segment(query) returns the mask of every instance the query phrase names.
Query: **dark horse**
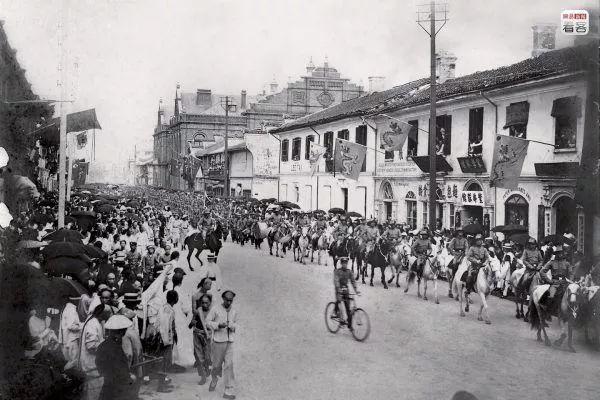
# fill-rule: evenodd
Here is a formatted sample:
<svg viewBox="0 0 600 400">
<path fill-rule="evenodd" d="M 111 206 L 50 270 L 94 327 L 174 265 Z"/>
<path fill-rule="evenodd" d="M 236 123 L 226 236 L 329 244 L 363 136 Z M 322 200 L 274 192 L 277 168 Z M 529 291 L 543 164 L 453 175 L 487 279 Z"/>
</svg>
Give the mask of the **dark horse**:
<svg viewBox="0 0 600 400">
<path fill-rule="evenodd" d="M 207 247 L 217 257 L 222 246 L 221 240 L 223 233 L 223 229 L 220 223 L 217 225 L 215 230 L 210 233 L 205 241 L 202 236 L 202 233 L 195 233 L 187 237 L 184 241 L 184 248 L 188 248 L 189 251 L 187 257 L 188 264 L 191 271 L 194 271 L 191 265 L 191 259 L 192 255 L 196 250 L 195 258 L 199 261 L 202 267 L 203 263 L 199 256 L 202 251 Z"/>
<path fill-rule="evenodd" d="M 385 289 L 388 289 L 387 282 L 385 278 L 385 269 L 388 264 L 388 260 L 386 256 L 389 252 L 389 246 L 384 242 L 379 242 L 374 245 L 372 250 L 366 253 L 366 262 L 371 265 L 371 269 L 370 286 L 373 286 L 373 282 L 374 272 L 375 268 L 381 268 L 381 281 Z M 366 270 L 366 264 L 365 267 Z"/>
<path fill-rule="evenodd" d="M 329 252 L 333 259 L 334 270 L 337 268 L 337 262 L 340 257 L 349 257 L 349 252 L 347 244 L 349 239 L 345 238 L 342 240 L 338 239 L 333 242 L 330 247 Z"/>
<path fill-rule="evenodd" d="M 347 239 L 346 246 L 352 263 L 351 268 L 354 272 L 354 267 L 355 261 L 357 267 L 355 280 L 358 280 L 360 275 L 362 278 L 362 283 L 365 283 L 366 267 L 364 260 L 365 252 L 364 254 L 365 247 L 364 243 L 360 240 L 354 237 L 350 237 Z"/>
</svg>

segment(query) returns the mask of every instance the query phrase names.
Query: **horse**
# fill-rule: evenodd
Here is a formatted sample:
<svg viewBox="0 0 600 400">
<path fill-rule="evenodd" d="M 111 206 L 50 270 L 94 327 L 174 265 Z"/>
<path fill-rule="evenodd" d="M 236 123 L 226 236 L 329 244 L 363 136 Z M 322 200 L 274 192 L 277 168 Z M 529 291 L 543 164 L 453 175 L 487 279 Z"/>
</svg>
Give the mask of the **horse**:
<svg viewBox="0 0 600 400">
<path fill-rule="evenodd" d="M 321 265 L 321 255 L 322 251 L 327 251 L 331 245 L 332 237 L 330 233 L 324 230 L 320 235 L 314 233 L 312 237 L 311 250 L 311 262 L 314 262 L 314 252 L 317 251 L 318 259 L 318 265 Z M 325 266 L 329 265 L 328 264 L 328 258 L 326 252 L 325 261 Z"/>
<path fill-rule="evenodd" d="M 201 232 L 190 234 L 184 241 L 184 247 L 187 246 L 188 250 L 188 254 L 187 259 L 190 270 L 194 271 L 191 265 L 191 259 L 192 255 L 196 250 L 195 258 L 199 261 L 201 266 L 203 266 L 203 262 L 200 258 L 200 254 L 206 247 L 217 256 L 222 246 L 221 240 L 222 234 L 222 226 L 218 223 L 215 230 L 209 233 L 206 239 L 203 238 Z"/>
<path fill-rule="evenodd" d="M 294 261 L 298 261 L 305 265 L 304 259 L 307 255 L 307 251 L 309 246 L 310 241 L 308 235 L 308 227 L 302 227 L 301 232 L 293 242 L 293 247 Z M 299 253 L 296 257 L 296 250 Z"/>
<path fill-rule="evenodd" d="M 585 296 L 586 292 L 579 284 L 567 280 L 567 284 L 566 289 L 560 300 L 560 304 L 557 311 L 561 333 L 560 337 L 554 343 L 554 347 L 561 347 L 564 340 L 568 335 L 568 350 L 574 353 L 576 352 L 572 343 L 572 328 L 577 319 L 579 310 Z M 549 298 L 547 293 L 552 285 L 547 284 L 541 284 L 533 291 L 532 300 L 533 307 L 530 310 L 531 329 L 537 329 L 537 341 L 542 341 L 541 332 L 543 332 L 545 345 L 550 347 L 551 343 L 546 332 L 545 321 L 547 315 L 551 315 L 553 306 L 556 307 L 556 302 L 549 304 Z M 565 327 L 567 331 L 565 334 Z"/>
<path fill-rule="evenodd" d="M 374 286 L 373 283 L 374 272 L 375 268 L 380 268 L 381 272 L 381 281 L 385 289 L 388 289 L 387 282 L 385 276 L 385 269 L 388 264 L 388 260 L 386 255 L 389 251 L 386 242 L 377 242 L 370 251 L 365 250 L 367 253 L 366 257 L 366 261 L 371 265 L 371 269 L 370 286 Z"/>
<path fill-rule="evenodd" d="M 348 250 L 350 258 L 352 262 L 351 267 L 352 272 L 354 273 L 354 267 L 355 261 L 357 266 L 356 275 L 356 280 L 358 280 L 360 274 L 362 277 L 362 282 L 365 283 L 364 279 L 366 272 L 366 264 L 364 258 L 365 254 L 364 251 L 366 246 L 363 240 L 355 237 L 354 236 L 350 236 L 347 241 L 347 245 L 346 246 Z"/>
<path fill-rule="evenodd" d="M 530 300 L 527 313 L 523 311 L 524 304 L 527 300 L 528 294 L 531 298 L 534 289 L 540 284 L 540 276 L 539 272 L 529 275 L 529 279 L 523 279 L 526 269 L 524 265 L 520 264 L 522 267 L 514 270 L 510 277 L 510 286 L 515 296 L 516 314 L 517 319 L 523 318 L 523 322 L 529 322 L 529 317 L 531 306 L 531 300 Z"/>
<path fill-rule="evenodd" d="M 388 282 L 390 285 L 396 278 L 396 287 L 400 287 L 399 280 L 399 275 L 402 269 L 407 269 L 408 265 L 408 259 L 411 250 L 410 246 L 403 244 L 399 244 L 392 247 L 388 255 L 388 259 L 391 267 L 395 269 L 395 275 L 393 272 L 392 276 Z"/>
<path fill-rule="evenodd" d="M 269 231 L 266 223 L 261 221 L 260 221 L 253 223 L 252 229 L 253 237 L 254 241 L 255 249 L 259 250 L 263 241 L 267 236 Z"/>
<path fill-rule="evenodd" d="M 440 271 L 440 266 L 437 260 L 437 255 L 431 255 L 425 259 L 424 265 L 422 269 L 417 267 L 417 258 L 412 256 L 409 260 L 410 265 L 406 279 L 407 286 L 403 293 L 407 293 L 410 287 L 410 284 L 414 282 L 416 276 L 417 280 L 417 296 L 421 298 L 420 289 L 420 284 L 422 279 L 424 279 L 424 288 L 423 299 L 427 302 L 427 282 L 430 280 L 434 282 L 434 288 L 435 304 L 439 304 L 439 299 L 437 289 L 437 281 Z"/>
<path fill-rule="evenodd" d="M 349 253 L 347 246 L 347 238 L 338 237 L 331 245 L 329 249 L 329 254 L 332 256 L 334 269 L 338 268 L 337 267 L 337 263 L 339 258 L 344 257 L 348 257 Z"/>
<path fill-rule="evenodd" d="M 272 249 L 274 243 L 276 247 L 276 257 L 279 257 L 279 252 L 280 246 L 283 253 L 281 256 L 282 259 L 286 253 L 286 245 L 289 241 L 291 239 L 291 235 L 289 233 L 289 226 L 281 225 L 277 228 L 272 228 L 267 237 L 269 245 L 270 255 L 274 255 Z"/>
<path fill-rule="evenodd" d="M 482 303 L 478 315 L 478 320 L 483 321 L 482 313 L 485 308 L 485 324 L 491 324 L 491 321 L 489 317 L 488 305 L 486 300 L 492 289 L 495 285 L 499 271 L 495 271 L 489 262 L 488 262 L 479 269 L 476 279 L 475 286 L 475 291 L 479 294 Z M 466 277 L 470 263 L 465 257 L 459 266 L 453 280 L 453 291 L 459 298 L 460 316 L 465 317 L 462 306 L 463 302 L 463 298 L 465 298 L 465 312 L 469 312 L 469 297 L 463 293 L 466 289 Z"/>
</svg>

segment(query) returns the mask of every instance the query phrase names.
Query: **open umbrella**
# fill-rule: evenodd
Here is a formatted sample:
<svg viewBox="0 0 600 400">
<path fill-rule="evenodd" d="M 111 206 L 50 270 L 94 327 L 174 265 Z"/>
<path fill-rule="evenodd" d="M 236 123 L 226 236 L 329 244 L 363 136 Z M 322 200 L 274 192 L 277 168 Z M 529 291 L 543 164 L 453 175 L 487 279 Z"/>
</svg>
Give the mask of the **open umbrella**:
<svg viewBox="0 0 600 400">
<path fill-rule="evenodd" d="M 139 201 L 134 200 L 127 203 L 127 206 L 133 208 L 137 208 L 141 207 L 141 203 L 137 202 Z"/>
<path fill-rule="evenodd" d="M 52 232 L 47 235 L 43 237 L 43 240 L 56 242 L 57 241 L 82 243 L 83 236 L 77 231 L 63 228 L 56 231 Z"/>
<path fill-rule="evenodd" d="M 95 219 L 96 217 L 96 213 L 91 211 L 73 211 L 70 215 L 77 218 L 78 219 L 81 217 L 90 217 Z"/>
<path fill-rule="evenodd" d="M 546 236 L 540 241 L 544 243 L 545 243 L 549 242 L 553 244 L 560 245 L 565 245 L 563 244 L 572 245 L 575 241 L 571 239 L 562 235 L 554 234 Z"/>
<path fill-rule="evenodd" d="M 49 222 L 51 222 L 55 219 L 52 215 L 46 214 L 34 214 L 30 219 L 30 221 L 35 223 L 37 224 L 44 225 Z"/>
<path fill-rule="evenodd" d="M 474 235 L 483 233 L 484 230 L 482 225 L 480 224 L 468 224 L 463 227 L 463 230 L 465 234 Z"/>
<path fill-rule="evenodd" d="M 85 245 L 81 243 L 65 241 L 54 241 L 49 244 L 42 249 L 42 254 L 48 259 L 60 257 L 79 257 L 85 255 L 86 251 Z"/>
<path fill-rule="evenodd" d="M 332 208 L 327 211 L 331 214 L 336 214 L 345 215 L 346 213 L 346 211 L 340 208 L 334 207 L 336 208 Z"/>
<path fill-rule="evenodd" d="M 106 252 L 99 248 L 95 246 L 91 245 L 84 245 L 84 251 L 87 256 L 93 259 L 98 258 L 102 259 L 106 257 L 107 256 Z"/>
<path fill-rule="evenodd" d="M 44 268 L 49 274 L 56 275 L 79 275 L 86 271 L 88 267 L 88 263 L 80 258 L 72 257 L 66 257 L 62 257 L 52 258 L 45 263 Z"/>
<path fill-rule="evenodd" d="M 362 215 L 361 214 L 357 212 L 352 211 L 348 213 L 347 214 L 348 217 L 358 218 L 362 218 Z"/>
<path fill-rule="evenodd" d="M 524 233 L 528 232 L 528 227 L 521 225 L 514 224 L 511 224 L 507 225 L 500 225 L 495 227 L 491 229 L 493 232 L 500 232 L 505 234 L 508 235 L 515 233 Z"/>
<path fill-rule="evenodd" d="M 311 212 L 314 214 L 326 214 L 326 212 L 324 210 L 318 209 Z"/>
<path fill-rule="evenodd" d="M 51 291 L 51 295 L 49 301 L 52 303 L 49 305 L 57 305 L 61 306 L 65 304 L 70 297 L 80 297 L 85 294 L 89 296 L 89 292 L 78 282 L 72 279 L 68 279 L 60 277 L 50 277 L 48 280 L 48 285 Z"/>
<path fill-rule="evenodd" d="M 532 238 L 528 233 L 517 233 L 516 234 L 512 234 L 509 238 L 510 240 L 523 246 L 525 246 L 529 239 Z"/>
<path fill-rule="evenodd" d="M 281 206 L 274 204 L 269 204 L 266 209 L 267 210 L 278 210 L 282 207 Z"/>
<path fill-rule="evenodd" d="M 277 201 L 277 199 L 273 198 L 268 198 L 260 200 L 262 203 L 272 203 Z"/>
<path fill-rule="evenodd" d="M 109 204 L 104 204 L 94 208 L 96 211 L 97 212 L 105 214 L 108 213 L 112 212 L 114 210 L 114 206 L 113 206 Z"/>
</svg>

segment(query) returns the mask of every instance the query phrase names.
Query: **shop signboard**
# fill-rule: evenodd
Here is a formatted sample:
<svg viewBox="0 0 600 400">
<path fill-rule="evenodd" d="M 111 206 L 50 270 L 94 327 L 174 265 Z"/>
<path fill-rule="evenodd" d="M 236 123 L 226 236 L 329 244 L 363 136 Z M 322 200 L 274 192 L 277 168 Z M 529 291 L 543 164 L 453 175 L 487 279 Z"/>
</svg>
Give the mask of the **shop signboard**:
<svg viewBox="0 0 600 400">
<path fill-rule="evenodd" d="M 416 175 L 420 175 L 421 172 L 415 163 L 411 161 L 400 161 L 396 162 L 381 162 L 377 164 L 377 176 L 401 176 L 405 175 L 409 176 Z"/>
<path fill-rule="evenodd" d="M 484 195 L 482 191 L 462 191 L 461 196 L 461 200 L 463 205 L 468 206 L 485 206 Z"/>
<path fill-rule="evenodd" d="M 277 176 L 278 172 L 280 147 L 279 141 L 270 134 L 245 134 L 245 140 L 246 146 L 253 156 L 253 162 L 254 176 L 259 176 L 266 177 Z"/>
</svg>

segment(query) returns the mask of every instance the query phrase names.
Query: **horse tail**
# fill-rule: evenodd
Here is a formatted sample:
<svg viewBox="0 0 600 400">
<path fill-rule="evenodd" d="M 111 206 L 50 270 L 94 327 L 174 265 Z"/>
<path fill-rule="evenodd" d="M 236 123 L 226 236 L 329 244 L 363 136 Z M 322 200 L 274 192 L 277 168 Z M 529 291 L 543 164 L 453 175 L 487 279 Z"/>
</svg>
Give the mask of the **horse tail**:
<svg viewBox="0 0 600 400">
<path fill-rule="evenodd" d="M 408 281 L 410 284 L 414 283 L 415 279 L 417 275 L 416 271 L 409 271 L 408 277 Z"/>
<path fill-rule="evenodd" d="M 538 310 L 538 306 L 532 301 L 528 311 L 529 313 L 530 322 L 531 330 L 538 330 L 542 328 L 543 321 L 541 321 L 541 318 Z"/>
</svg>

